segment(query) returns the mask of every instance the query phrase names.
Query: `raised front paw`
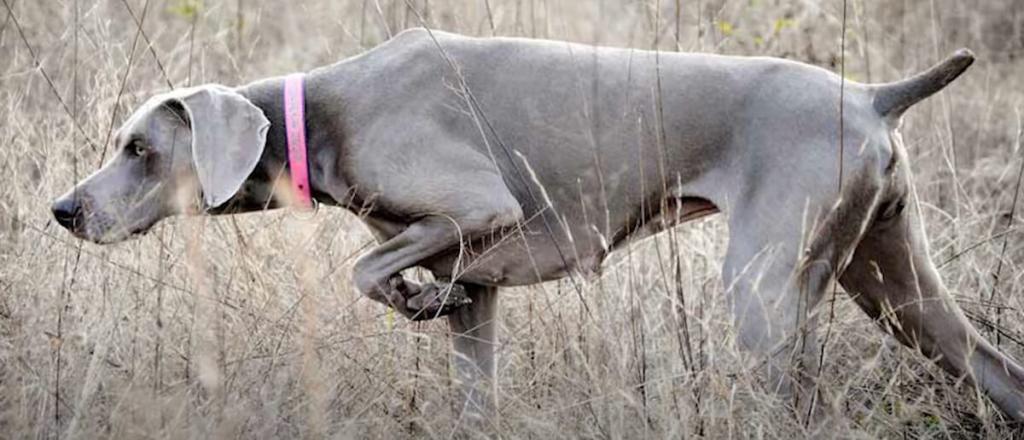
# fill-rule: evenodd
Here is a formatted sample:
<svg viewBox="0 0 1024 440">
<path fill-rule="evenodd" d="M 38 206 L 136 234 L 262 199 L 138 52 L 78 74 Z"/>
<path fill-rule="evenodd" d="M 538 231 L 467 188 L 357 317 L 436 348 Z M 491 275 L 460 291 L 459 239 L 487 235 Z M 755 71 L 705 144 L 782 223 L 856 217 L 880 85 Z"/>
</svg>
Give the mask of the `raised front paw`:
<svg viewBox="0 0 1024 440">
<path fill-rule="evenodd" d="M 410 297 L 406 298 L 406 307 L 411 314 L 410 319 L 416 321 L 427 320 L 450 314 L 460 307 L 472 303 L 463 286 L 458 283 L 428 283 L 421 286 L 420 291 Z"/>
</svg>

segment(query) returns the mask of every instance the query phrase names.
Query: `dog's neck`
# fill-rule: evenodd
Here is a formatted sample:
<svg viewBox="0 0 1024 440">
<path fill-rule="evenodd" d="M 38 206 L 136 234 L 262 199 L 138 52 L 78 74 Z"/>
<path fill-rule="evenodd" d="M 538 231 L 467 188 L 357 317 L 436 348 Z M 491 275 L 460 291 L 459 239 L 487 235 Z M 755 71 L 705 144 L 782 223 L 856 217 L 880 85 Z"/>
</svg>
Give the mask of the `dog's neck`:
<svg viewBox="0 0 1024 440">
<path fill-rule="evenodd" d="M 275 184 L 278 191 L 289 190 L 290 186 L 283 184 L 281 178 L 287 170 L 288 160 L 283 93 L 284 77 L 277 77 L 262 80 L 240 87 L 236 90 L 262 110 L 270 123 L 266 138 L 266 143 L 259 162 L 242 189 L 227 205 L 225 213 L 246 212 L 281 207 L 273 195 Z M 319 87 L 315 77 L 307 76 L 306 86 L 307 90 L 305 103 L 307 151 L 309 166 L 309 181 L 312 198 L 317 202 L 332 205 L 349 205 L 352 195 L 338 194 L 336 170 L 340 148 L 343 141 L 343 134 L 332 130 L 337 124 L 326 123 L 328 118 L 339 118 L 338 111 L 314 98 L 317 94 L 308 92 L 310 88 Z M 327 179 L 332 179 L 331 185 L 327 185 Z"/>
</svg>

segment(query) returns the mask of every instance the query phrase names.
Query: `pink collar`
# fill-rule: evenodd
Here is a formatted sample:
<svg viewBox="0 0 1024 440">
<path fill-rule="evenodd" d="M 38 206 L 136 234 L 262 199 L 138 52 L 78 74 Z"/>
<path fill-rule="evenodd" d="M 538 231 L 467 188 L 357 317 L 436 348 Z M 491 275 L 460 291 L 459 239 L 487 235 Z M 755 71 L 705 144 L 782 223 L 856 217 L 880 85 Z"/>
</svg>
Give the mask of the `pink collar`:
<svg viewBox="0 0 1024 440">
<path fill-rule="evenodd" d="M 292 186 L 294 188 L 297 206 L 308 209 L 312 207 L 312 201 L 309 180 L 304 110 L 304 74 L 298 73 L 286 76 L 284 86 L 284 106 L 288 164 L 290 169 Z"/>
</svg>

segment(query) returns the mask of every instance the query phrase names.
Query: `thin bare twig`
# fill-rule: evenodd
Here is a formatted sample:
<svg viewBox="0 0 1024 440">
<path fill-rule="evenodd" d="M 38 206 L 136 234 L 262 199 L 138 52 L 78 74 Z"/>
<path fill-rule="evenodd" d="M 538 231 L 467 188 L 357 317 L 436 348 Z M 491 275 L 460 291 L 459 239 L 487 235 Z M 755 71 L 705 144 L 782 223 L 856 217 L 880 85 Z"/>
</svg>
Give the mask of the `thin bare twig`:
<svg viewBox="0 0 1024 440">
<path fill-rule="evenodd" d="M 1018 173 L 1017 179 L 1006 226 L 1004 232 L 1011 230 L 1015 215 L 1017 202 L 1018 201 L 1021 187 L 1024 176 L 1024 160 L 1022 160 Z M 1008 243 L 1008 235 L 1004 235 L 999 258 L 998 257 L 996 269 L 993 274 L 993 285 L 989 300 L 990 302 L 994 302 L 998 291 L 997 289 Z M 1024 137 L 1024 128 L 1018 110 L 1018 117 L 1017 146 L 1016 150 L 1020 149 L 1021 142 Z M 996 314 L 996 327 L 1002 326 L 1002 309 L 997 309 Z M 996 346 L 999 347 L 1001 343 L 1001 333 L 996 333 Z"/>
<path fill-rule="evenodd" d="M 194 43 L 194 39 L 195 35 L 196 25 L 198 18 L 198 13 L 194 13 L 192 17 L 189 36 L 189 44 L 188 67 L 186 87 L 191 87 L 193 79 L 192 76 L 193 69 Z"/>
<path fill-rule="evenodd" d="M 984 239 L 980 240 L 965 248 L 955 254 L 936 266 L 940 269 L 957 260 L 964 255 L 991 241 L 1008 235 L 1015 232 L 1020 232 L 1023 228 L 1018 227 L 1016 228 L 1008 228 L 1000 233 L 994 234 Z"/>
<path fill-rule="evenodd" d="M 483 0 L 489 24 L 491 35 L 494 36 L 496 30 L 494 18 L 489 0 Z"/>
<path fill-rule="evenodd" d="M 387 38 L 389 39 L 393 37 L 392 31 L 388 23 L 380 4 L 379 0 L 374 0 L 375 10 L 383 28 L 385 30 Z M 418 11 L 416 16 L 419 16 Z"/>
<path fill-rule="evenodd" d="M 136 15 L 127 0 L 122 0 L 122 2 L 135 23 L 142 37 L 145 41 L 148 49 L 156 64 L 162 76 L 169 88 L 173 90 L 175 88 L 158 56 L 152 43 L 148 36 L 144 31 L 142 23 Z"/>
<path fill-rule="evenodd" d="M 9 9 L 8 12 L 2 25 L 0 25 L 0 37 L 3 37 L 2 36 L 6 30 L 13 16 L 13 14 Z"/>
<path fill-rule="evenodd" d="M 119 104 L 126 88 L 128 78 L 130 74 L 134 62 L 137 45 L 142 33 L 142 25 L 146 18 L 150 1 L 146 0 L 144 4 L 140 19 L 137 23 L 137 30 L 131 48 L 126 68 L 122 78 L 117 96 L 114 102 L 111 117 L 106 136 L 102 146 L 101 154 L 99 160 L 99 166 L 103 163 L 109 142 L 113 132 L 118 115 Z"/>
<path fill-rule="evenodd" d="M 62 353 L 64 334 L 63 329 L 64 311 L 67 306 L 77 273 L 82 251 L 82 242 L 79 241 L 74 248 L 74 256 L 69 278 L 68 258 L 64 259 L 62 286 L 57 307 L 57 351 L 56 356 L 54 394 L 56 396 L 54 408 L 54 416 L 57 438 L 60 438 L 60 422 L 61 378 L 63 359 Z M 72 92 L 71 117 L 73 121 L 77 123 L 78 107 L 78 60 L 79 38 L 79 2 L 75 0 L 73 7 L 73 34 L 72 67 Z M 73 179 L 78 182 L 78 155 L 73 153 L 72 157 Z M 77 144 L 77 131 L 73 131 L 72 136 L 72 143 Z M 77 200 L 77 194 L 73 194 L 73 198 Z"/>
<path fill-rule="evenodd" d="M 845 60 L 847 17 L 847 0 L 842 0 L 840 51 L 840 82 L 839 105 L 839 144 L 838 167 L 837 197 L 841 200 L 842 196 L 844 169 L 843 157 L 845 149 L 845 123 L 844 119 L 845 107 L 844 103 L 845 93 Z M 834 273 L 832 277 L 833 290 L 829 305 L 829 314 L 824 337 L 821 344 L 814 387 L 815 391 L 808 406 L 805 423 L 809 424 L 817 401 L 817 390 L 820 382 L 819 378 L 822 372 L 828 343 L 831 335 L 835 318 L 835 308 L 836 298 L 839 293 L 838 272 L 843 254 L 842 250 L 836 249 L 833 256 L 832 269 Z M 839 216 L 841 212 L 837 205 L 835 215 Z M 838 226 L 841 222 L 833 222 Z"/>
</svg>

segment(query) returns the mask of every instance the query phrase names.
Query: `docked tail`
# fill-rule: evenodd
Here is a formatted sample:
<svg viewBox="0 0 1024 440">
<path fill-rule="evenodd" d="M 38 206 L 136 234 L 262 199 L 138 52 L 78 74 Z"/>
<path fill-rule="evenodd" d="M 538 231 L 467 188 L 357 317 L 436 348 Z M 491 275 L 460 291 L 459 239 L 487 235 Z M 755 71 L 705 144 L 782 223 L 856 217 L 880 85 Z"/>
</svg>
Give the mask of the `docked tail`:
<svg viewBox="0 0 1024 440">
<path fill-rule="evenodd" d="M 907 108 L 939 91 L 956 78 L 970 66 L 975 59 L 974 55 L 969 49 L 960 49 L 946 59 L 925 71 L 914 76 L 897 82 L 875 85 L 875 96 L 873 102 L 873 106 L 880 115 L 890 118 L 898 118 Z"/>
</svg>

